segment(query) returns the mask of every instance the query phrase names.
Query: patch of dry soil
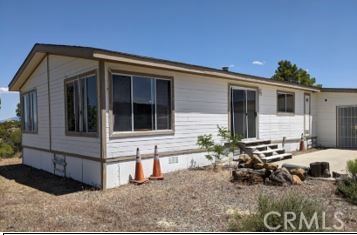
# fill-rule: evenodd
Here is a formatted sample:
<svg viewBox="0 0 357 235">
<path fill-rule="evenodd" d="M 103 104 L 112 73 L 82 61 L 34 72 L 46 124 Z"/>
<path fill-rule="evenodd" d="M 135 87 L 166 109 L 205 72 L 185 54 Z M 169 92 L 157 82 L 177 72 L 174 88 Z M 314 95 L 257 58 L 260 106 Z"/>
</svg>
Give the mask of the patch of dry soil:
<svg viewBox="0 0 357 235">
<path fill-rule="evenodd" d="M 226 231 L 228 227 L 229 214 L 233 211 L 254 211 L 257 205 L 257 199 L 261 192 L 275 197 L 291 191 L 305 195 L 322 202 L 330 212 L 343 211 L 346 231 L 357 231 L 357 224 L 356 220 L 357 208 L 335 195 L 335 186 L 333 182 L 313 180 L 306 181 L 303 185 L 290 187 L 278 187 L 259 185 L 249 186 L 234 184 L 229 181 L 230 177 L 229 171 L 222 171 L 217 173 L 207 170 L 187 170 L 166 174 L 164 181 L 151 182 L 142 186 L 128 185 L 105 191 L 100 191 L 91 189 L 71 180 L 66 180 L 38 170 L 21 165 L 19 159 L 0 160 L 0 231 Z"/>
</svg>

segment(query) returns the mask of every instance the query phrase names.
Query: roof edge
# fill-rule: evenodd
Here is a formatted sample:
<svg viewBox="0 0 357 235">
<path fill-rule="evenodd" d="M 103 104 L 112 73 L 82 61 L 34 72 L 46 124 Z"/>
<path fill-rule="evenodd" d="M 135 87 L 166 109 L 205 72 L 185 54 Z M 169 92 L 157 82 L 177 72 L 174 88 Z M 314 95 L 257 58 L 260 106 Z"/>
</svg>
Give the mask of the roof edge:
<svg viewBox="0 0 357 235">
<path fill-rule="evenodd" d="M 357 93 L 357 88 L 321 88 L 321 90 L 320 88 L 321 92 L 336 92 L 351 93 Z"/>
<path fill-rule="evenodd" d="M 219 74 L 224 75 L 236 76 L 248 79 L 252 79 L 252 82 L 261 82 L 266 84 L 286 86 L 290 87 L 294 89 L 298 89 L 314 91 L 319 92 L 320 88 L 312 86 L 309 86 L 281 81 L 272 80 L 269 78 L 253 75 L 229 71 L 224 71 L 220 69 L 174 61 L 144 56 L 109 50 L 90 47 L 86 47 L 69 45 L 52 44 L 36 43 L 31 50 L 18 70 L 8 85 L 10 90 L 11 90 L 14 84 L 24 71 L 26 67 L 31 60 L 34 55 L 38 52 L 67 56 L 83 58 L 88 59 L 99 59 L 94 57 L 94 53 L 102 53 L 104 54 L 118 56 L 126 58 L 157 63 L 161 63 L 173 66 L 189 69 L 210 72 L 214 72 Z"/>
</svg>

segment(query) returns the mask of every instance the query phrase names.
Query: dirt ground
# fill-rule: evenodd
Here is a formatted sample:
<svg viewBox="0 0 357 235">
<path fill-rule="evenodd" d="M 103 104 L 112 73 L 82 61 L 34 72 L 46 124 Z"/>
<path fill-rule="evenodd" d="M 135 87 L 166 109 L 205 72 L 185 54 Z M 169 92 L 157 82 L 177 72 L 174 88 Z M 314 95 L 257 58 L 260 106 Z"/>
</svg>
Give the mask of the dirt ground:
<svg viewBox="0 0 357 235">
<path fill-rule="evenodd" d="M 262 193 L 275 197 L 291 191 L 307 195 L 311 198 L 321 201 L 330 212 L 340 211 L 344 213 L 343 219 L 346 224 L 345 231 L 357 231 L 357 207 L 346 202 L 341 198 L 335 195 L 335 186 L 333 182 L 314 180 L 305 181 L 304 186 L 278 187 L 260 185 L 248 186 L 230 183 L 230 171 L 222 171 L 217 173 L 207 170 L 188 170 L 165 174 L 165 181 L 153 182 L 140 186 L 127 185 L 104 192 L 88 188 L 74 181 L 62 179 L 53 175 L 21 165 L 19 159 L 0 160 L 0 231 L 227 231 L 229 215 L 233 210 L 242 212 L 255 210 L 258 196 Z"/>
</svg>

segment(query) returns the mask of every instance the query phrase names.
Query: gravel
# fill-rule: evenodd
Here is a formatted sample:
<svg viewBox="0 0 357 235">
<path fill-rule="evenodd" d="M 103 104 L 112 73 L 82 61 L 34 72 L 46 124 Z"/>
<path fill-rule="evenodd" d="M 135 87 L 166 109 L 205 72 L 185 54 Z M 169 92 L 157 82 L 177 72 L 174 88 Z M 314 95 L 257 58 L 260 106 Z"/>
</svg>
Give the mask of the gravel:
<svg viewBox="0 0 357 235">
<path fill-rule="evenodd" d="M 332 181 L 308 180 L 301 186 L 282 187 L 259 185 L 247 186 L 230 182 L 230 172 L 226 170 L 215 172 L 208 170 L 187 170 L 166 174 L 165 180 L 153 182 L 138 186 L 134 185 L 125 185 L 118 188 L 104 191 L 95 190 L 84 186 L 72 180 L 66 180 L 32 168 L 21 165 L 18 159 L 0 160 L 0 231 L 145 231 L 227 231 L 230 215 L 234 212 L 248 213 L 254 212 L 257 206 L 257 199 L 261 193 L 269 195 L 273 198 L 291 192 L 307 195 L 311 198 L 320 201 L 326 208 L 329 213 L 340 211 L 344 213 L 343 219 L 346 224 L 345 231 L 357 231 L 357 224 L 356 220 L 357 208 L 335 194 L 336 187 Z"/>
</svg>

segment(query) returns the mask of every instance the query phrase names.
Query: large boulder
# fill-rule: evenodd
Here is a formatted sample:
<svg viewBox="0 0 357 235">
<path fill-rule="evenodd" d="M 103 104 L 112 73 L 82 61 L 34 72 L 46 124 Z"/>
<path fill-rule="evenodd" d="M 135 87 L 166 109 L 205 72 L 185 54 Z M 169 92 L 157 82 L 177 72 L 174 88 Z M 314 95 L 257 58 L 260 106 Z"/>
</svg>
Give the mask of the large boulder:
<svg viewBox="0 0 357 235">
<path fill-rule="evenodd" d="M 292 176 L 289 171 L 285 168 L 281 168 L 274 171 L 273 171 L 269 177 L 265 179 L 265 183 L 269 185 L 288 186 L 293 184 L 293 181 Z"/>
<path fill-rule="evenodd" d="M 251 157 L 247 154 L 241 154 L 239 157 L 239 161 L 243 163 L 245 163 L 251 159 Z"/>
<path fill-rule="evenodd" d="M 304 181 L 305 179 L 305 170 L 301 168 L 296 168 L 298 169 L 291 169 L 290 172 L 292 175 L 295 175 L 299 177 L 300 179 L 300 180 Z"/>
<path fill-rule="evenodd" d="M 257 163 L 253 165 L 253 169 L 263 169 L 264 168 L 264 164 L 262 163 Z"/>
<path fill-rule="evenodd" d="M 232 171 L 232 182 L 237 182 L 247 184 L 249 185 L 263 183 L 264 179 L 264 177 L 266 173 L 265 169 L 257 170 L 255 170 L 247 168 L 239 168 L 239 169 Z"/>
<path fill-rule="evenodd" d="M 273 163 L 266 163 L 265 162 L 264 167 L 266 170 L 274 171 L 278 169 L 278 165 Z"/>
<path fill-rule="evenodd" d="M 294 185 L 301 185 L 302 183 L 302 181 L 299 176 L 295 175 L 292 175 L 293 186 Z"/>
<path fill-rule="evenodd" d="M 264 164 L 264 163 L 260 157 L 256 154 L 252 154 L 254 155 L 250 158 L 252 159 L 254 164 Z"/>
</svg>

